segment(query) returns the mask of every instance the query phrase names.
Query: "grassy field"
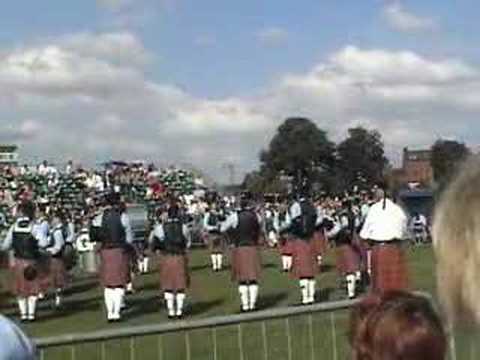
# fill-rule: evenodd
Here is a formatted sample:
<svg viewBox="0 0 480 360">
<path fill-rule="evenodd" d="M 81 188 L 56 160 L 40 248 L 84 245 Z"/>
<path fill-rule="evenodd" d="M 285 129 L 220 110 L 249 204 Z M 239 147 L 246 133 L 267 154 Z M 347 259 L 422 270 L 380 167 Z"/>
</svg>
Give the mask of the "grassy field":
<svg viewBox="0 0 480 360">
<path fill-rule="evenodd" d="M 51 302 L 47 301 L 42 304 L 36 323 L 24 325 L 24 329 L 33 337 L 43 337 L 71 333 L 81 333 L 116 327 L 157 323 L 168 321 L 165 311 L 161 306 L 158 287 L 157 274 L 153 272 L 137 279 L 136 283 L 137 293 L 128 297 L 130 308 L 122 323 L 113 325 L 106 322 L 102 302 L 102 292 L 94 278 L 85 278 L 76 280 L 68 291 L 64 311 L 53 311 Z M 263 330 L 260 324 L 249 324 L 242 329 L 244 346 L 249 352 L 242 355 L 244 360 L 265 357 L 261 339 L 262 331 L 267 330 L 269 346 L 267 350 L 268 358 L 288 359 L 289 348 L 292 358 L 310 358 L 315 355 L 333 351 L 330 316 L 319 314 L 312 316 L 305 316 L 292 319 L 289 325 L 291 334 L 287 336 L 285 322 L 269 322 Z M 196 250 L 191 253 L 190 262 L 192 281 L 189 293 L 188 318 L 203 318 L 218 315 L 237 314 L 239 309 L 237 288 L 231 283 L 229 270 L 216 274 L 210 270 L 208 253 L 203 250 Z M 263 275 L 259 305 L 260 309 L 292 306 L 299 303 L 299 292 L 297 282 L 278 270 L 279 258 L 275 251 L 268 250 L 263 253 Z M 196 331 L 189 334 L 190 349 L 195 359 L 212 359 L 212 342 L 218 343 L 218 359 L 231 358 L 233 353 L 238 358 L 238 329 L 233 327 L 223 329 L 216 334 L 209 330 Z M 158 337 L 146 337 L 135 342 L 136 358 L 160 357 L 163 353 L 165 359 L 180 359 L 187 358 L 184 334 L 175 334 L 162 337 L 160 344 Z M 427 247 L 408 251 L 408 256 L 414 288 L 434 293 L 434 267 L 431 249 Z M 328 301 L 339 297 L 338 282 L 333 256 L 328 256 L 323 271 L 317 278 L 318 293 L 317 301 Z M 109 358 L 129 358 L 131 343 L 116 341 L 105 345 Z M 87 345 L 75 350 L 86 359 L 102 358 L 100 346 Z M 346 313 L 337 313 L 336 318 L 339 336 L 338 341 L 344 344 Z M 1 311 L 8 316 L 16 316 L 16 306 L 10 301 Z M 65 349 L 59 349 L 61 353 L 49 352 L 47 359 L 61 359 L 66 357 Z M 315 339 L 315 347 L 305 346 L 313 335 Z M 338 348 L 345 352 L 345 344 Z"/>
</svg>

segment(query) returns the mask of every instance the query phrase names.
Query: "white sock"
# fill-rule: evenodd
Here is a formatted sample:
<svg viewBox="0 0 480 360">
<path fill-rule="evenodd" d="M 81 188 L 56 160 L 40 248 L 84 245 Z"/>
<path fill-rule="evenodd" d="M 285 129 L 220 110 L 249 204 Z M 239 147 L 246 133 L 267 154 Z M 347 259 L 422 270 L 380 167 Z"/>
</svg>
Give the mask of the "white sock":
<svg viewBox="0 0 480 360">
<path fill-rule="evenodd" d="M 133 292 L 133 283 L 131 282 L 129 282 L 126 287 L 126 290 L 129 292 Z"/>
<path fill-rule="evenodd" d="M 318 255 L 317 258 L 317 262 L 319 266 L 321 266 L 323 261 L 323 257 L 320 255 Z"/>
<path fill-rule="evenodd" d="M 251 286 L 250 284 L 248 288 L 249 292 L 249 310 L 254 310 L 256 306 L 256 302 L 258 297 L 259 287 L 257 284 L 252 284 Z"/>
<path fill-rule="evenodd" d="M 358 272 L 355 272 L 355 275 L 356 281 L 360 281 L 362 276 L 361 272 L 360 271 L 356 271 Z"/>
<path fill-rule="evenodd" d="M 114 316 L 114 289 L 109 288 L 105 288 L 104 291 L 104 297 L 105 305 L 107 313 L 107 318 L 108 320 L 112 320 Z"/>
<path fill-rule="evenodd" d="M 308 304 L 309 298 L 309 280 L 307 279 L 301 279 L 299 282 L 299 283 L 301 290 L 302 300 L 302 304 Z"/>
<path fill-rule="evenodd" d="M 356 278 L 354 274 L 350 274 L 346 276 L 347 288 L 347 293 L 349 298 L 354 298 L 355 296 L 355 292 Z"/>
<path fill-rule="evenodd" d="M 282 268 L 285 272 L 287 269 L 287 258 L 286 256 L 282 256 Z"/>
<path fill-rule="evenodd" d="M 164 298 L 166 302 L 168 312 L 168 316 L 171 317 L 175 316 L 174 298 L 174 294 L 169 292 L 165 292 L 164 294 Z"/>
<path fill-rule="evenodd" d="M 182 316 L 183 314 L 183 310 L 184 302 L 186 297 L 185 293 L 177 293 L 176 296 L 176 305 L 177 307 L 176 312 L 176 316 Z"/>
<path fill-rule="evenodd" d="M 217 254 L 217 269 L 220 270 L 222 269 L 223 265 L 223 254 Z"/>
<path fill-rule="evenodd" d="M 148 273 L 149 267 L 149 259 L 148 257 L 144 257 L 144 266 L 143 270 L 145 270 L 142 272 L 147 273 Z"/>
<path fill-rule="evenodd" d="M 29 320 L 33 320 L 35 319 L 36 309 L 37 297 L 35 296 L 30 296 L 28 299 L 28 318 Z"/>
<path fill-rule="evenodd" d="M 308 303 L 312 303 L 312 305 L 315 301 L 315 292 L 316 282 L 314 279 L 308 281 Z"/>
<path fill-rule="evenodd" d="M 27 319 L 28 313 L 28 302 L 27 298 L 18 298 L 17 300 L 19 308 L 21 319 L 23 320 Z"/>
<path fill-rule="evenodd" d="M 125 290 L 122 288 L 115 288 L 113 294 L 114 294 L 113 299 L 113 305 L 114 303 L 113 312 L 113 319 L 118 321 L 121 317 L 121 312 L 122 308 L 124 305 L 124 298 Z"/>
<path fill-rule="evenodd" d="M 126 304 L 125 305 L 126 291 L 124 288 L 117 288 L 118 295 L 120 298 L 120 309 L 121 309 L 125 308 Z"/>
<path fill-rule="evenodd" d="M 61 289 L 57 289 L 56 291 L 55 298 L 55 305 L 56 307 L 60 307 L 62 303 L 62 299 L 61 295 L 62 291 Z"/>
<path fill-rule="evenodd" d="M 217 270 L 217 259 L 216 254 L 211 254 L 212 268 L 214 271 Z"/>
<path fill-rule="evenodd" d="M 239 289 L 241 304 L 242 310 L 247 311 L 249 310 L 249 290 L 247 285 L 241 285 L 237 288 Z"/>
<path fill-rule="evenodd" d="M 290 271 L 292 267 L 293 263 L 293 257 L 291 256 L 287 256 L 287 270 Z"/>
</svg>

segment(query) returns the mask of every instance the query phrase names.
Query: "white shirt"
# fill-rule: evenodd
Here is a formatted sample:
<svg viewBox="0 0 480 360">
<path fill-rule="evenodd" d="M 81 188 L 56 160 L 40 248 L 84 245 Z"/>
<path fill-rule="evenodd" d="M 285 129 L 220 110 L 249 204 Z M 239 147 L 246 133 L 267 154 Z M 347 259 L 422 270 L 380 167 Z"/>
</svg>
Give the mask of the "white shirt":
<svg viewBox="0 0 480 360">
<path fill-rule="evenodd" d="M 387 198 L 385 204 L 385 210 L 383 207 L 384 204 L 382 200 L 372 205 L 368 213 L 364 224 L 360 233 L 360 238 L 367 239 L 374 241 L 383 241 L 400 240 L 406 238 L 408 220 L 407 216 L 401 207 L 397 205 Z"/>
</svg>

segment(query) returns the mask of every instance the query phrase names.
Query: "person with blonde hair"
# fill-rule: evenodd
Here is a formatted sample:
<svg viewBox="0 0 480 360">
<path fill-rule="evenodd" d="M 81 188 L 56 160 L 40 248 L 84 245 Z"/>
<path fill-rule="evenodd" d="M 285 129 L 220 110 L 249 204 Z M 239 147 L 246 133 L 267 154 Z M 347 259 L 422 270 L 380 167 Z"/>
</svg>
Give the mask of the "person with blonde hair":
<svg viewBox="0 0 480 360">
<path fill-rule="evenodd" d="M 480 285 L 478 281 L 478 276 L 480 269 L 480 157 L 476 156 L 471 158 L 460 168 L 458 173 L 443 193 L 435 209 L 432 233 L 434 247 L 437 263 L 437 273 L 438 293 L 444 309 L 450 321 L 465 320 L 474 320 L 480 324 Z"/>
</svg>

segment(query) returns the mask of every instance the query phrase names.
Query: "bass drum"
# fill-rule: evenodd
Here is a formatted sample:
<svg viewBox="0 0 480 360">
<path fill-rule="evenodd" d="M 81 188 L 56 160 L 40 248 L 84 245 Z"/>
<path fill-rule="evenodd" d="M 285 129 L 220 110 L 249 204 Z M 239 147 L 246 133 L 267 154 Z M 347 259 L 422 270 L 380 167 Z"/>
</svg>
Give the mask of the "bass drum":
<svg viewBox="0 0 480 360">
<path fill-rule="evenodd" d="M 91 274 L 97 273 L 98 269 L 98 262 L 97 253 L 94 251 L 85 251 L 87 252 L 83 252 L 80 256 L 81 256 L 83 261 L 82 262 L 84 272 Z"/>
</svg>

